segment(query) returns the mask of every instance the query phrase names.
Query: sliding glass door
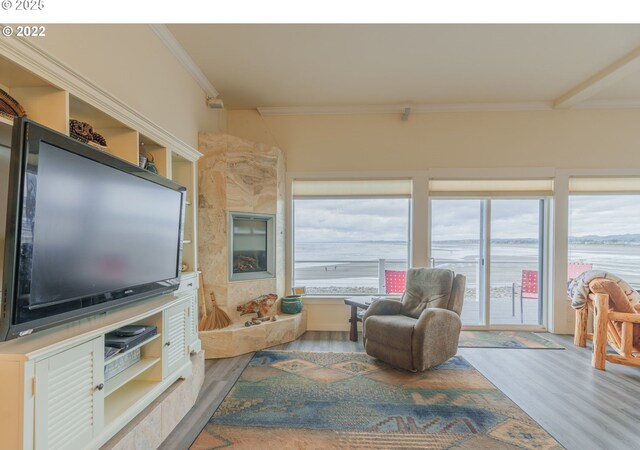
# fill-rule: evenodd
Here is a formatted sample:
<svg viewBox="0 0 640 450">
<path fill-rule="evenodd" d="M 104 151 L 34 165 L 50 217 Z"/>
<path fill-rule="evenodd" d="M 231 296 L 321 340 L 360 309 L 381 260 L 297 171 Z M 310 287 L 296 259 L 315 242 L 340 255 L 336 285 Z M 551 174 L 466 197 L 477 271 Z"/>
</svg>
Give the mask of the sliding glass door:
<svg viewBox="0 0 640 450">
<path fill-rule="evenodd" d="M 542 270 L 542 235 L 543 201 L 536 199 L 490 199 L 491 212 L 490 233 L 490 263 L 489 267 L 490 281 L 489 299 L 490 305 L 490 324 L 521 324 L 538 325 L 542 324 Z"/>
<path fill-rule="evenodd" d="M 481 200 L 461 199 L 444 199 L 431 201 L 431 248 L 430 255 L 432 267 L 446 268 L 466 276 L 466 285 L 464 303 L 462 311 L 462 320 L 465 325 L 483 325 L 485 321 L 485 311 L 482 294 L 485 284 L 483 264 L 483 242 L 485 201 Z"/>
<path fill-rule="evenodd" d="M 432 267 L 449 268 L 468 277 L 462 319 L 464 326 L 497 326 L 543 325 L 542 285 L 544 213 L 544 200 L 528 198 L 496 198 L 474 199 L 441 198 L 431 200 L 431 245 L 430 254 Z"/>
</svg>

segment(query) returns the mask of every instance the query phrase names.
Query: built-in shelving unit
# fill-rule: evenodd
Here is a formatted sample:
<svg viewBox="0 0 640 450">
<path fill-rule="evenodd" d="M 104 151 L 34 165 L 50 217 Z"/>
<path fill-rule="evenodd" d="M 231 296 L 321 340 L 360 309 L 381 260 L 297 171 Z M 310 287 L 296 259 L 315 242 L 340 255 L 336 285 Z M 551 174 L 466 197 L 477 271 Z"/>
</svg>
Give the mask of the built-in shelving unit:
<svg viewBox="0 0 640 450">
<path fill-rule="evenodd" d="M 201 351 L 197 330 L 197 297 L 196 210 L 194 204 L 197 189 L 196 166 L 199 153 L 160 127 L 148 121 L 71 70 L 60 65 L 38 60 L 30 50 L 19 51 L 20 44 L 0 44 L 0 87 L 19 102 L 26 111 L 28 118 L 69 136 L 69 120 L 73 119 L 88 123 L 107 140 L 107 146 L 102 150 L 138 166 L 141 154 L 151 154 L 159 175 L 173 180 L 187 189 L 183 249 L 183 261 L 188 267 L 182 274 L 182 283 L 175 295 L 148 300 L 145 304 L 133 305 L 103 317 L 86 319 L 0 345 L 0 395 L 6 408 L 22 412 L 5 418 L 0 424 L 0 449 L 26 449 L 35 450 L 51 448 L 47 440 L 55 441 L 68 432 L 66 444 L 72 448 L 99 448 L 179 378 L 191 374 L 190 354 Z M 158 334 L 139 345 L 140 361 L 104 382 L 104 334 L 120 326 L 131 324 L 157 326 Z M 56 411 L 48 411 L 50 398 L 67 398 L 81 399 L 91 420 L 83 431 L 58 427 L 59 421 L 50 421 Z M 68 366 L 70 375 L 79 354 L 93 365 L 82 384 L 70 382 L 49 383 L 49 363 Z M 0 193 L 6 194 L 13 120 L 0 116 Z M 6 214 L 6 198 L 0 197 L 0 249 L 4 239 L 4 218 Z M 95 387 L 89 390 L 84 388 L 89 383 Z"/>
<path fill-rule="evenodd" d="M 157 136 L 153 136 L 148 133 L 141 133 L 128 123 L 83 100 L 79 94 L 61 89 L 54 84 L 22 67 L 12 60 L 0 55 L 0 88 L 6 91 L 24 107 L 29 118 L 64 134 L 69 134 L 69 119 L 90 123 L 94 131 L 102 135 L 107 141 L 107 147 L 102 150 L 139 166 L 140 155 L 150 155 L 153 159 L 159 175 L 173 180 L 187 188 L 187 207 L 185 217 L 185 227 L 183 259 L 189 270 L 195 272 L 197 268 L 196 237 L 196 211 L 193 205 L 196 197 L 197 180 L 196 175 L 196 161 L 200 154 L 194 150 L 189 155 L 165 143 Z M 5 117 L 0 117 L 0 146 L 10 147 L 13 121 Z"/>
</svg>

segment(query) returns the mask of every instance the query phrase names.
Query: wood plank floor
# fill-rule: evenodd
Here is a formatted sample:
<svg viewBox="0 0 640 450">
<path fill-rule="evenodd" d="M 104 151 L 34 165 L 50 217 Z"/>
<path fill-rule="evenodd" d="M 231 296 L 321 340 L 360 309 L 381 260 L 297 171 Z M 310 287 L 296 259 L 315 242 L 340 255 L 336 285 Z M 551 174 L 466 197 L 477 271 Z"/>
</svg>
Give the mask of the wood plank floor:
<svg viewBox="0 0 640 450">
<path fill-rule="evenodd" d="M 546 337 L 565 346 L 567 350 L 460 348 L 459 353 L 569 450 L 616 449 L 640 449 L 640 368 L 609 364 L 604 372 L 592 368 L 590 364 L 590 350 L 573 346 L 572 337 L 545 334 Z M 178 450 L 187 449 L 231 388 L 250 359 L 252 355 L 244 355 L 236 358 L 206 361 L 205 383 L 195 406 L 162 445 L 162 450 Z M 308 332 L 296 341 L 272 348 L 282 350 L 346 352 L 363 351 L 361 340 L 356 343 L 349 341 L 347 332 Z"/>
</svg>

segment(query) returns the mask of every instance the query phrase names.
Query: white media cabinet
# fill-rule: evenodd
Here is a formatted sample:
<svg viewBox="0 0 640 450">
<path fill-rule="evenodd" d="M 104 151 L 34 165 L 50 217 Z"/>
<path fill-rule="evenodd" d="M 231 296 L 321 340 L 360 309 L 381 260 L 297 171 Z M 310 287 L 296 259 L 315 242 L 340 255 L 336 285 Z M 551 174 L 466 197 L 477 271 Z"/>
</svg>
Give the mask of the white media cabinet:
<svg viewBox="0 0 640 450">
<path fill-rule="evenodd" d="M 98 449 L 178 379 L 190 376 L 192 368 L 190 354 L 201 351 L 197 328 L 197 274 L 193 272 L 183 274 L 179 290 L 175 293 L 149 299 L 102 314 L 0 344 L 0 450 L 28 450 Z M 104 334 L 129 323 L 157 326 L 158 334 L 141 345 L 141 360 L 106 382 L 104 378 Z"/>
</svg>

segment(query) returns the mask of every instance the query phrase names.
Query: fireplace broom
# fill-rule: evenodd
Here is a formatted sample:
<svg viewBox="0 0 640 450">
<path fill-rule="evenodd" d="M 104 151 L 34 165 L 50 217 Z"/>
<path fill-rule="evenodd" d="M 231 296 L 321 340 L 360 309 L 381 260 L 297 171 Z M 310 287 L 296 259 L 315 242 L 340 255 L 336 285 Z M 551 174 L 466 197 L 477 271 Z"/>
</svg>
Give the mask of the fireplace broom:
<svg viewBox="0 0 640 450">
<path fill-rule="evenodd" d="M 207 308 L 204 290 L 204 284 L 201 271 L 199 272 L 200 282 L 200 287 L 199 294 L 202 313 L 202 316 L 198 323 L 198 331 L 205 331 L 223 328 L 230 324 L 230 318 L 222 309 L 217 306 L 213 290 L 210 295 L 211 297 L 212 309 L 210 314 L 207 313 Z"/>
</svg>

